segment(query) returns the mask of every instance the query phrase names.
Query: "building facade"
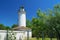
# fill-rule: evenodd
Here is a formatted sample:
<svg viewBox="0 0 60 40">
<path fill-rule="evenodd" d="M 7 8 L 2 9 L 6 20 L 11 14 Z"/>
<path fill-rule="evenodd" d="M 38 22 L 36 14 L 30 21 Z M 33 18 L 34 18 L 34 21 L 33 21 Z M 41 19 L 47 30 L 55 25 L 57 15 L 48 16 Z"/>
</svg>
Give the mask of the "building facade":
<svg viewBox="0 0 60 40">
<path fill-rule="evenodd" d="M 32 36 L 32 32 L 31 29 L 26 27 L 26 12 L 23 6 L 21 7 L 20 8 L 18 12 L 18 27 L 14 28 L 12 29 L 14 30 L 0 30 L 0 40 L 30 40 Z"/>
</svg>

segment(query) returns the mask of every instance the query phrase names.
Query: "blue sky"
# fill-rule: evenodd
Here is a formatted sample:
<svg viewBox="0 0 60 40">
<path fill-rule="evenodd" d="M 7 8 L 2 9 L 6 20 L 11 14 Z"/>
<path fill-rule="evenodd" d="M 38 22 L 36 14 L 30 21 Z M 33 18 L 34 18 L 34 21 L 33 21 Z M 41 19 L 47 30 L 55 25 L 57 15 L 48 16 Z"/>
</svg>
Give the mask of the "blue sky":
<svg viewBox="0 0 60 40">
<path fill-rule="evenodd" d="M 33 17 L 36 17 L 36 12 L 40 7 L 41 11 L 46 11 L 48 8 L 53 9 L 53 6 L 57 4 L 60 4 L 60 0 L 0 0 L 0 24 L 3 24 L 8 26 L 12 26 L 13 24 L 17 24 L 18 19 L 17 21 L 18 17 L 18 13 L 17 13 L 20 6 L 23 5 L 24 5 L 26 12 L 27 19 L 31 20 Z"/>
</svg>

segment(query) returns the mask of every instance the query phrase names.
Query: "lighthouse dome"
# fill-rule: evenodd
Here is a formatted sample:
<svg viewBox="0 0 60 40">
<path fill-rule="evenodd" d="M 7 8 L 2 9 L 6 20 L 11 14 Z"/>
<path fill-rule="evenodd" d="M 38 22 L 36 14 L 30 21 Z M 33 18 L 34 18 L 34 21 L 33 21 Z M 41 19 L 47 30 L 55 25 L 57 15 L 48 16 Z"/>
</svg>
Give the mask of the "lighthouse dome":
<svg viewBox="0 0 60 40">
<path fill-rule="evenodd" d="M 25 12 L 24 6 L 21 6 L 18 11 L 19 12 Z"/>
</svg>

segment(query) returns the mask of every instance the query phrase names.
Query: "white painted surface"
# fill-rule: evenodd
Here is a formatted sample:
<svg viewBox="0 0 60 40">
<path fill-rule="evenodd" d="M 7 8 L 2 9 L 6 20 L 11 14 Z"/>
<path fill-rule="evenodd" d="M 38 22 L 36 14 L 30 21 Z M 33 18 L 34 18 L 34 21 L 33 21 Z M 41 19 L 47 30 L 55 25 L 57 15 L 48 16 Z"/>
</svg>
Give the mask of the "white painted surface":
<svg viewBox="0 0 60 40">
<path fill-rule="evenodd" d="M 7 40 L 5 39 L 6 37 L 6 31 L 4 30 L 0 30 L 0 40 Z"/>
<path fill-rule="evenodd" d="M 4 40 L 6 37 L 6 33 L 0 33 L 0 40 Z"/>
<path fill-rule="evenodd" d="M 27 31 L 13 31 L 15 34 L 16 40 L 21 40 L 19 39 L 24 40 L 26 39 L 27 40 Z M 7 36 L 7 31 L 5 30 L 0 30 L 0 40 L 6 40 Z M 31 30 L 29 33 L 29 36 L 31 39 L 32 35 Z M 9 35 L 10 33 L 12 31 L 9 31 Z M 14 35 L 13 34 L 13 36 L 14 36 Z M 12 38 L 13 38 L 13 37 L 12 36 Z"/>
<path fill-rule="evenodd" d="M 18 17 L 19 21 L 18 20 L 19 27 L 25 26 L 23 27 L 26 27 L 26 14 L 24 9 L 20 9 L 19 13 L 18 11 L 19 19 Z"/>
<path fill-rule="evenodd" d="M 29 37 L 32 38 L 32 32 L 30 30 L 29 35 Z"/>
</svg>

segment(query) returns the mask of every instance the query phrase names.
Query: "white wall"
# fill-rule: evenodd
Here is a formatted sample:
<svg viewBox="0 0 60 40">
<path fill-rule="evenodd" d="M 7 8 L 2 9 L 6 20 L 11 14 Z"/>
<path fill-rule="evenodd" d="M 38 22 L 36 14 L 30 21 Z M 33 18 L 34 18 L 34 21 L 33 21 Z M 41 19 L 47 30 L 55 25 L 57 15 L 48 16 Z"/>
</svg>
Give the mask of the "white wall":
<svg viewBox="0 0 60 40">
<path fill-rule="evenodd" d="M 5 40 L 3 39 L 7 40 L 5 39 L 6 37 L 6 31 L 4 30 L 0 30 L 0 40 Z"/>
<path fill-rule="evenodd" d="M 14 34 L 15 32 L 16 40 L 22 39 L 23 40 L 27 39 L 27 31 L 13 31 Z M 0 40 L 6 40 L 7 32 L 6 30 L 0 30 Z M 30 30 L 29 35 L 29 37 L 32 37 L 32 32 Z M 10 32 L 11 32 L 10 30 L 9 33 L 7 34 L 12 34 Z M 13 36 L 14 36 L 14 35 L 13 34 Z M 13 37 L 12 36 L 12 38 L 13 38 Z"/>
</svg>

